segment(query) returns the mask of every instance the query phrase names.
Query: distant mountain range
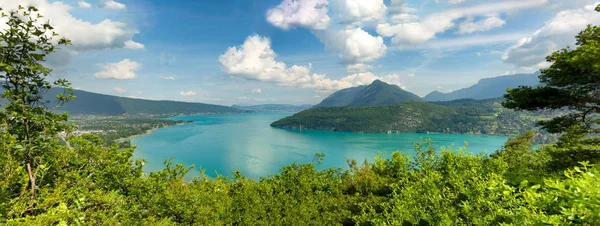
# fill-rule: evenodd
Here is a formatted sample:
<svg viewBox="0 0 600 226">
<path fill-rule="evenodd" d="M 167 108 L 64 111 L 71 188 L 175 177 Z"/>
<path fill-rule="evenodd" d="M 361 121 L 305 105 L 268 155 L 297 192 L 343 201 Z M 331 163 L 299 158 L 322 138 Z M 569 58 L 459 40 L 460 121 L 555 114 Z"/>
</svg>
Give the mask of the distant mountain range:
<svg viewBox="0 0 600 226">
<path fill-rule="evenodd" d="M 360 86 L 341 90 L 334 93 L 325 99 L 319 104 L 314 106 L 313 108 L 323 107 L 346 106 L 371 106 L 392 104 L 396 104 L 415 101 L 420 102 L 424 101 L 423 99 L 416 95 L 402 89 L 398 86 L 388 84 L 379 80 L 375 80 L 373 83 L 367 86 Z"/>
<path fill-rule="evenodd" d="M 309 108 L 313 105 L 299 105 L 277 104 L 265 104 L 263 105 L 232 105 L 232 108 L 256 112 L 298 112 Z"/>
<path fill-rule="evenodd" d="M 516 88 L 519 86 L 535 86 L 539 85 L 539 73 L 532 74 L 521 74 L 502 76 L 491 78 L 482 79 L 476 84 L 470 87 L 458 90 L 448 93 L 443 93 L 438 91 L 434 91 L 425 96 L 423 99 L 430 102 L 435 101 L 448 101 L 460 99 L 472 99 L 479 100 L 502 97 L 506 92 L 506 88 Z"/>
<path fill-rule="evenodd" d="M 63 105 L 58 111 L 65 112 L 72 114 L 80 114 L 103 115 L 111 116 L 126 115 L 187 115 L 217 113 L 237 113 L 244 112 L 244 110 L 224 106 L 198 103 L 194 103 L 171 101 L 160 101 L 137 99 L 95 93 L 79 90 L 75 90 L 74 95 L 78 98 Z M 64 91 L 62 88 L 53 88 L 45 94 L 45 99 L 53 101 L 56 95 Z M 51 102 L 48 107 L 52 107 L 54 102 Z M 0 87 L 0 92 L 3 90 Z"/>
</svg>

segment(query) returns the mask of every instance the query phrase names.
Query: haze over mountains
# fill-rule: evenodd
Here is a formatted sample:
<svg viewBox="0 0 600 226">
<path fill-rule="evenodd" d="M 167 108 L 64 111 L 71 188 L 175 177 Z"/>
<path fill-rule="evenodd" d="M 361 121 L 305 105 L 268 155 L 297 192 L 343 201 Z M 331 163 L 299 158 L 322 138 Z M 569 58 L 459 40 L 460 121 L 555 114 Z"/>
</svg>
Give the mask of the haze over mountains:
<svg viewBox="0 0 600 226">
<path fill-rule="evenodd" d="M 415 101 L 420 102 L 424 101 L 423 99 L 416 95 L 402 89 L 398 86 L 388 84 L 379 80 L 375 80 L 373 83 L 367 86 L 361 86 L 344 89 L 332 94 L 313 108 L 322 107 L 349 106 L 372 106 L 379 105 L 396 104 Z"/>
<path fill-rule="evenodd" d="M 478 100 L 502 97 L 506 92 L 506 88 L 516 88 L 519 86 L 537 86 L 539 83 L 539 72 L 532 74 L 523 74 L 509 75 L 490 78 L 482 79 L 476 84 L 470 87 L 461 89 L 448 93 L 443 93 L 438 91 L 434 91 L 425 96 L 423 99 L 427 101 L 448 101 L 460 99 L 473 99 Z"/>
</svg>

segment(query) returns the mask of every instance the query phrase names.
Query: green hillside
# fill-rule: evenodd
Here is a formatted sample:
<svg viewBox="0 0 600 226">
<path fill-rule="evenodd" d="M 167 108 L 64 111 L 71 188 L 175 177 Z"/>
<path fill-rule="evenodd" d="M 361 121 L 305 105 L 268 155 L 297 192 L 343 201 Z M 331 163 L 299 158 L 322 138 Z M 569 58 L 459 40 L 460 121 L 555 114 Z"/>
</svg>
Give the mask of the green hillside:
<svg viewBox="0 0 600 226">
<path fill-rule="evenodd" d="M 347 106 L 371 106 L 392 104 L 396 104 L 413 101 L 423 101 L 419 96 L 401 89 L 401 88 L 396 85 L 391 85 L 376 79 L 373 83 L 367 86 L 362 86 L 345 89 L 334 93 L 325 99 L 319 104 L 315 106 L 315 108 L 320 107 Z"/>
<path fill-rule="evenodd" d="M 526 115 L 510 110 L 502 110 L 499 100 L 476 101 L 472 100 L 457 101 L 437 104 L 421 102 L 411 102 L 393 105 L 357 107 L 334 107 L 310 109 L 272 123 L 272 127 L 285 128 L 295 128 L 352 132 L 382 133 L 391 132 L 424 132 L 504 135 L 515 134 L 534 128 L 534 120 Z"/>
<path fill-rule="evenodd" d="M 185 115 L 213 113 L 234 113 L 243 112 L 243 110 L 223 106 L 199 103 L 192 103 L 172 101 L 160 101 L 136 99 L 94 93 L 78 90 L 73 94 L 78 97 L 73 101 L 67 103 L 59 109 L 73 114 L 115 115 L 139 115 L 143 114 L 156 115 L 176 115 L 181 114 Z M 52 89 L 46 95 L 48 99 L 56 95 L 62 89 Z"/>
</svg>

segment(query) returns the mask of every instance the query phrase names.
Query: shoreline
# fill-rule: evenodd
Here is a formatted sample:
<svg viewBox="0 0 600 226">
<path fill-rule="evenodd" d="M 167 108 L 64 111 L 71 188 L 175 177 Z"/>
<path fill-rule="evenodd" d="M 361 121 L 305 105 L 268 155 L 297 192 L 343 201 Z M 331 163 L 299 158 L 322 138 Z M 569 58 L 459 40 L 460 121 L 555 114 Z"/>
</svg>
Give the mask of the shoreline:
<svg viewBox="0 0 600 226">
<path fill-rule="evenodd" d="M 161 127 L 151 129 L 141 134 L 132 135 L 127 137 L 117 139 L 114 141 L 118 143 L 122 142 L 126 142 L 125 141 L 134 139 L 151 134 L 152 133 L 156 130 L 170 127 L 184 125 L 188 123 L 179 123 L 174 125 Z"/>
<path fill-rule="evenodd" d="M 116 139 L 115 142 L 120 143 L 120 142 L 124 142 L 128 140 L 130 140 L 141 137 L 142 136 L 148 135 L 155 131 L 156 130 L 161 128 L 152 128 L 154 129 L 147 130 L 145 133 L 133 135 L 127 137 Z M 163 128 L 167 128 L 165 127 L 160 127 Z"/>
</svg>

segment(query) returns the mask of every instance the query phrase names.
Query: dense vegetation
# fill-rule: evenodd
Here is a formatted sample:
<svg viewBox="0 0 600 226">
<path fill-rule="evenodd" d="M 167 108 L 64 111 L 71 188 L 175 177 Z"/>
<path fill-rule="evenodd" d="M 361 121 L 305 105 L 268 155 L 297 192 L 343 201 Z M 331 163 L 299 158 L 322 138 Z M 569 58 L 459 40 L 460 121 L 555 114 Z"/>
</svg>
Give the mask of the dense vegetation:
<svg viewBox="0 0 600 226">
<path fill-rule="evenodd" d="M 523 74 L 509 75 L 482 79 L 476 84 L 470 87 L 461 89 L 447 93 L 443 93 L 438 91 L 434 91 L 430 93 L 423 98 L 427 101 L 449 101 L 463 99 L 469 99 L 482 100 L 502 97 L 506 92 L 506 88 L 515 88 L 519 86 L 537 86 L 540 82 L 537 77 L 540 73 L 535 73 L 533 74 Z"/>
<path fill-rule="evenodd" d="M 511 110 L 503 109 L 500 105 L 500 99 L 478 101 L 472 100 L 461 100 L 449 102 L 438 102 L 434 103 L 414 102 L 392 105 L 360 107 L 337 107 L 317 108 L 306 110 L 273 123 L 272 126 L 282 128 L 295 128 L 340 131 L 378 133 L 395 132 L 426 132 L 449 133 L 464 133 L 498 135 L 508 135 L 519 134 L 534 128 L 536 115 L 520 113 Z"/>
<path fill-rule="evenodd" d="M 373 83 L 367 86 L 362 86 L 345 89 L 336 92 L 330 95 L 319 104 L 313 107 L 317 108 L 320 107 L 345 106 L 372 106 L 392 104 L 396 104 L 414 101 L 423 101 L 419 96 L 404 90 L 397 86 L 388 84 L 379 80 L 375 80 Z"/>
<path fill-rule="evenodd" d="M 372 163 L 349 160 L 350 170 L 332 169 L 318 170 L 314 167 L 324 158 L 317 154 L 313 163 L 292 165 L 282 168 L 279 174 L 257 180 L 249 179 L 236 172 L 234 177 L 209 178 L 202 176 L 186 182 L 183 177 L 190 169 L 167 161 L 165 170 L 143 175 L 144 160 L 132 161 L 133 149 L 102 145 L 103 141 L 94 135 L 73 136 L 61 142 L 58 132 L 69 132 L 68 114 L 58 115 L 43 107 L 41 93 L 52 86 L 45 80 L 51 71 L 40 63 L 53 49 L 51 37 L 45 36 L 52 30 L 49 24 L 38 25 L 35 7 L 7 13 L 9 29 L 0 32 L 0 51 L 4 54 L 0 61 L 0 78 L 7 80 L 2 98 L 7 102 L 0 112 L 0 224 L 9 225 L 345 225 L 598 225 L 600 221 L 600 154 L 600 139 L 595 136 L 593 129 L 578 124 L 565 129 L 559 142 L 534 150 L 531 145 L 532 133 L 528 132 L 509 140 L 502 149 L 490 156 L 470 156 L 465 149 L 437 151 L 427 140 L 415 143 L 415 158 L 410 158 L 398 151 L 389 158 L 376 158 Z M 69 101 L 72 97 L 68 92 L 57 96 L 60 102 Z M 68 81 L 58 80 L 57 85 L 69 87 Z M 60 44 L 68 44 L 68 40 L 61 39 Z M 449 107 L 433 105 L 441 110 Z"/>
</svg>

